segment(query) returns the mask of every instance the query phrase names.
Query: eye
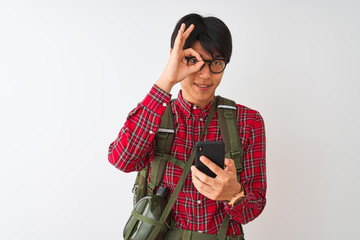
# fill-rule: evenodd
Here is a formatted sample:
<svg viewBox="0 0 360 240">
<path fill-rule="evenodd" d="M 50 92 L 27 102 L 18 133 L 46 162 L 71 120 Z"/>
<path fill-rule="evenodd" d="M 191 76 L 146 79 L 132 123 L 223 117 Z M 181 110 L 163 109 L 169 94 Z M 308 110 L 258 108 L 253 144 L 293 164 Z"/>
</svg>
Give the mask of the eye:
<svg viewBox="0 0 360 240">
<path fill-rule="evenodd" d="M 195 58 L 190 58 L 189 61 L 190 64 L 195 64 L 199 61 Z"/>
<path fill-rule="evenodd" d="M 222 66 L 223 64 L 223 60 L 215 60 L 211 63 L 215 66 Z"/>
</svg>

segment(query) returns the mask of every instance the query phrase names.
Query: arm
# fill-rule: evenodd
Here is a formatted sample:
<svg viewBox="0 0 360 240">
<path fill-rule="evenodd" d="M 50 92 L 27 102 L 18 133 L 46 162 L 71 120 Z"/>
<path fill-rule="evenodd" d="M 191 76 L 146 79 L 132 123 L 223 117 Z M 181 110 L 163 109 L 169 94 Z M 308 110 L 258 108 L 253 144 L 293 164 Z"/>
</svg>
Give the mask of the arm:
<svg viewBox="0 0 360 240">
<path fill-rule="evenodd" d="M 245 224 L 259 216 L 265 207 L 266 201 L 266 164 L 265 160 L 266 156 L 265 149 L 266 151 L 265 138 L 265 129 L 263 120 L 260 114 L 256 113 L 251 132 L 249 138 L 249 142 L 244 152 L 244 170 L 241 175 L 241 183 L 245 190 L 245 199 L 240 203 L 232 208 L 225 204 L 225 208 L 228 214 L 235 220 L 243 224 Z"/>
<path fill-rule="evenodd" d="M 151 159 L 151 155 L 155 152 L 155 133 L 160 123 L 161 117 L 170 101 L 170 92 L 173 86 L 184 79 L 190 74 L 199 71 L 204 62 L 196 51 L 190 48 L 182 50 L 186 40 L 194 28 L 194 25 L 190 25 L 185 31 L 185 24 L 182 24 L 174 43 L 174 47 L 171 51 L 169 60 L 162 74 L 151 91 L 139 105 L 129 114 L 126 122 L 115 141 L 110 144 L 108 158 L 111 163 L 118 168 L 126 172 L 134 171 L 138 171 L 145 167 Z M 188 56 L 195 56 L 199 62 L 191 66 L 187 66 L 182 59 Z"/>
<path fill-rule="evenodd" d="M 127 119 L 118 136 L 113 143 L 110 144 L 108 157 L 109 162 L 119 169 L 126 172 L 138 171 L 146 166 L 154 153 L 155 149 L 155 134 L 160 123 L 161 117 L 170 101 L 171 96 L 156 85 L 155 84 L 143 101 L 128 115 Z"/>
</svg>

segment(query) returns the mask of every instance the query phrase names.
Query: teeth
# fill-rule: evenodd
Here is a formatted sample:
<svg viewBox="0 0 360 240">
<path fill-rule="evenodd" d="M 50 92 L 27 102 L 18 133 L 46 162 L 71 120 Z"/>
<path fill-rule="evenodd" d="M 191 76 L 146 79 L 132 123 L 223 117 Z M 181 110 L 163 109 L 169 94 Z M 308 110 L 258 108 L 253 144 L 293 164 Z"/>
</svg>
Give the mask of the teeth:
<svg viewBox="0 0 360 240">
<path fill-rule="evenodd" d="M 204 88 L 209 87 L 211 85 L 207 85 L 195 84 L 198 86 Z"/>
</svg>

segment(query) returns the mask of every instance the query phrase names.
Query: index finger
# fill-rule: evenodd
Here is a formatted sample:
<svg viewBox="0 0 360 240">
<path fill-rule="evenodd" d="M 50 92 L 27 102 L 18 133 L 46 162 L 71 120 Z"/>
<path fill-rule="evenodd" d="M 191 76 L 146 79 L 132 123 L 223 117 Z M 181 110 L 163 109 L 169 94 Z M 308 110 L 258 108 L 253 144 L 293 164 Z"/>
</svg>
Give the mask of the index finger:
<svg viewBox="0 0 360 240">
<path fill-rule="evenodd" d="M 200 159 L 200 161 L 204 163 L 204 165 L 206 165 L 210 170 L 214 172 L 217 176 L 222 174 L 224 170 L 217 165 L 205 156 L 201 156 Z"/>
<path fill-rule="evenodd" d="M 173 48 L 176 52 L 179 48 L 180 49 L 182 50 L 183 46 L 182 42 L 182 37 L 184 33 L 185 28 L 185 24 L 183 23 L 182 23 L 179 30 L 178 29 L 178 33 L 175 39 Z"/>
<path fill-rule="evenodd" d="M 184 46 L 186 41 L 190 34 L 193 30 L 194 29 L 194 25 L 192 23 L 185 31 L 186 25 L 183 23 L 182 23 L 179 30 L 178 29 L 178 33 L 174 43 L 174 49 L 178 49 L 182 50 Z"/>
<path fill-rule="evenodd" d="M 185 41 L 189 36 L 191 32 L 192 32 L 195 27 L 192 23 L 186 30 L 183 35 Z"/>
<path fill-rule="evenodd" d="M 192 176 L 196 178 L 202 182 L 203 184 L 207 185 L 211 185 L 213 184 L 213 180 L 215 180 L 211 177 L 210 177 L 204 173 L 194 166 L 191 167 Z"/>
</svg>

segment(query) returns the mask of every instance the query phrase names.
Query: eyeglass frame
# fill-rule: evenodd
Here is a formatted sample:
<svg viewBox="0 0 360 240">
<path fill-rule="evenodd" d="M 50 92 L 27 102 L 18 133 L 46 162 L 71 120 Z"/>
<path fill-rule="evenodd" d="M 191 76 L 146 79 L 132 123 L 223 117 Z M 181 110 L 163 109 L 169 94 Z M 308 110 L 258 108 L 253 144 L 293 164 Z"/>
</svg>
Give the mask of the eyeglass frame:
<svg viewBox="0 0 360 240">
<path fill-rule="evenodd" d="M 206 63 L 210 63 L 208 65 L 210 70 L 212 73 L 217 74 L 222 73 L 225 69 L 227 65 L 230 62 L 226 59 L 222 58 L 216 58 L 212 60 L 205 60 L 203 59 L 201 60 L 205 62 L 202 66 L 199 71 L 201 71 L 203 69 L 206 64 Z M 218 72 L 213 72 L 210 66 L 212 63 L 213 62 L 217 60 L 223 60 L 225 63 L 225 65 L 222 71 Z M 196 57 L 194 56 L 187 56 L 189 57 L 185 57 L 187 65 L 189 64 L 190 59 L 196 59 Z"/>
</svg>

